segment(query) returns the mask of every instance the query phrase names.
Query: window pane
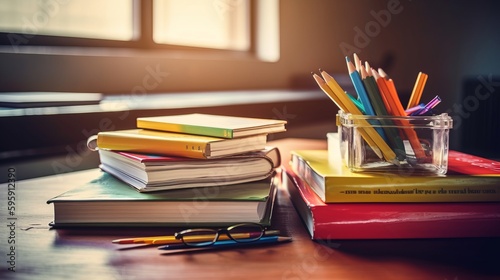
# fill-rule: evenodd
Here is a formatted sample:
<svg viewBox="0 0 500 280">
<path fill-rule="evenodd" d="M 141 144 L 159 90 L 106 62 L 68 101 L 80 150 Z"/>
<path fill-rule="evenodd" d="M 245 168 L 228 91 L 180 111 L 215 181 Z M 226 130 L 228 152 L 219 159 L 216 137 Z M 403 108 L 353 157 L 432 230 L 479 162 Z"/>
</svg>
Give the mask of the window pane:
<svg viewBox="0 0 500 280">
<path fill-rule="evenodd" d="M 249 19 L 250 21 L 249 0 L 155 0 L 153 8 L 153 34 L 155 42 L 169 44 L 222 49 L 239 50 L 248 50 L 250 45 Z"/>
<path fill-rule="evenodd" d="M 107 0 L 103 1 L 97 0 L 21 0 L 11 1 L 1 0 L 0 9 L 0 31 L 5 32 L 27 33 L 31 34 L 54 35 L 76 37 L 93 38 L 117 40 L 130 40 L 134 38 L 133 27 L 133 0 Z"/>
</svg>

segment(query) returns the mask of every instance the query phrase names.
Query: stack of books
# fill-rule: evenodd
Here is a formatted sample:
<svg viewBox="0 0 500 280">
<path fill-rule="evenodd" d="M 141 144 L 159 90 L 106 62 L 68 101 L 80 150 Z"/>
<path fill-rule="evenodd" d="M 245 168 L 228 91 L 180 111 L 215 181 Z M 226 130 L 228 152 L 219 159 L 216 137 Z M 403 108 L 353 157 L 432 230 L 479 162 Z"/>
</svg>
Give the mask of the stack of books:
<svg viewBox="0 0 500 280">
<path fill-rule="evenodd" d="M 267 134 L 285 131 L 286 121 L 202 114 L 181 115 L 137 118 L 137 129 L 101 132 L 89 139 L 89 147 L 95 148 L 99 153 L 102 171 L 98 177 L 83 185 L 51 199 L 47 203 L 54 203 L 55 215 L 53 226 L 110 226 L 169 225 L 173 226 L 198 225 L 227 225 L 243 222 L 254 222 L 269 226 L 276 193 L 275 170 L 282 163 L 278 147 L 268 147 Z"/>
<path fill-rule="evenodd" d="M 290 165 L 284 165 L 283 179 L 292 201 L 313 239 L 386 239 L 431 238 L 500 237 L 500 162 L 454 151 L 449 152 L 448 166 L 449 172 L 445 175 L 402 175 L 394 173 L 368 172 L 352 172 L 344 166 L 337 148 L 331 146 L 329 141 L 329 150 L 292 150 Z M 338 140 L 336 133 L 331 133 L 328 137 Z"/>
</svg>

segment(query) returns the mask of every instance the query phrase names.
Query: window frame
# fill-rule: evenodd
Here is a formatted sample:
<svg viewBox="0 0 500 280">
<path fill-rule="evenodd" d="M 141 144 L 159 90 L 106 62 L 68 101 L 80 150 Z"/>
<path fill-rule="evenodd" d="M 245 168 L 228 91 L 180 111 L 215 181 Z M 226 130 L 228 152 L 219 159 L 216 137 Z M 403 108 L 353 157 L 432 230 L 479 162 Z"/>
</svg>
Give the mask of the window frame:
<svg viewBox="0 0 500 280">
<path fill-rule="evenodd" d="M 221 49 L 157 43 L 153 39 L 153 0 L 133 0 L 133 22 L 135 38 L 129 41 L 75 37 L 35 34 L 31 34 L 12 32 L 0 32 L 0 45 L 4 48 L 12 46 L 16 53 L 18 48 L 31 47 L 72 47 L 95 48 L 114 48 L 138 50 L 157 51 L 168 51 L 166 50 L 179 51 L 213 53 L 233 55 L 252 54 L 256 53 L 256 0 L 249 0 L 250 17 L 250 25 L 249 38 L 250 42 L 248 50 L 239 50 Z M 19 45 L 13 45 L 9 37 L 11 36 L 17 36 L 21 38 L 26 38 L 27 42 Z M 30 35 L 28 39 L 26 35 Z"/>
</svg>

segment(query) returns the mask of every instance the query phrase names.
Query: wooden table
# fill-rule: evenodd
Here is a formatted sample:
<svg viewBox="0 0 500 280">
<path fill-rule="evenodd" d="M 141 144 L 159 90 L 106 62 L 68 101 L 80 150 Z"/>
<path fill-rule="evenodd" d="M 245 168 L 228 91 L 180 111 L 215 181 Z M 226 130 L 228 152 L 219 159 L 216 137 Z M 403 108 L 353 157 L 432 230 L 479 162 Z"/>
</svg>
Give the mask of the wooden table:
<svg viewBox="0 0 500 280">
<path fill-rule="evenodd" d="M 403 240 L 348 240 L 312 241 L 289 199 L 285 189 L 280 189 L 271 227 L 293 238 L 292 242 L 275 245 L 236 249 L 210 250 L 167 254 L 150 246 L 127 246 L 112 244 L 110 240 L 127 237 L 170 234 L 176 229 L 147 228 L 143 229 L 52 229 L 47 225 L 53 219 L 53 205 L 45 204 L 48 199 L 91 177 L 98 170 L 89 170 L 16 182 L 15 192 L 9 194 L 7 184 L 2 185 L 0 196 L 2 208 L 0 214 L 2 223 L 0 227 L 1 261 L 0 279 L 204 279 L 213 278 L 236 279 L 420 279 L 454 280 L 475 279 L 500 279 L 500 238 Z M 285 162 L 290 149 L 315 148 L 326 148 L 326 141 L 312 140 L 285 139 L 273 142 L 281 148 Z M 15 199 L 15 212 L 10 216 L 7 207 L 9 199 Z M 8 270 L 15 267 L 15 273 Z"/>
</svg>

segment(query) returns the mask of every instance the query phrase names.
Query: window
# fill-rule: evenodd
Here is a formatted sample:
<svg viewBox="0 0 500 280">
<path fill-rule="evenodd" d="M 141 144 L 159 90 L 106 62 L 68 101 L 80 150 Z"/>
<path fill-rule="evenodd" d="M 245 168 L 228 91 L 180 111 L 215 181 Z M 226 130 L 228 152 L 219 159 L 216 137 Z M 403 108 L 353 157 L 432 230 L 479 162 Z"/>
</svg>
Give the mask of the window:
<svg viewBox="0 0 500 280">
<path fill-rule="evenodd" d="M 249 5 L 248 1 L 242 0 L 214 0 L 210 1 L 204 0 L 155 0 L 153 8 L 153 37 L 155 42 L 168 44 L 204 47 L 222 49 L 240 50 L 244 51 L 250 49 L 249 30 Z"/>
<path fill-rule="evenodd" d="M 134 36 L 133 31 L 133 25 L 132 0 L 125 1 L 121 0 L 108 0 L 104 1 L 94 0 L 58 1 L 54 0 L 50 1 L 30 0 L 19 0 L 15 1 L 3 1 L 0 7 L 0 29 L 4 32 L 12 32 L 25 34 L 29 34 L 27 38 L 34 35 L 49 35 L 117 40 L 132 40 Z"/>
<path fill-rule="evenodd" d="M 0 20 L 1 44 L 15 47 L 23 45 L 62 45 L 136 47 L 145 48 L 163 48 L 175 46 L 182 46 L 239 51 L 247 51 L 251 49 L 250 31 L 251 5 L 250 0 L 105 0 L 27 0 L 5 1 L 0 6 Z"/>
<path fill-rule="evenodd" d="M 269 79 L 269 73 L 280 70 L 279 0 L 40 0 L 0 0 L 0 61 L 0 83 L 4 92 L 42 91 L 47 92 L 97 92 L 106 95 L 133 93 L 135 88 L 142 83 L 143 78 L 152 69 L 169 74 L 168 78 L 153 88 L 148 88 L 147 94 L 173 92 L 227 90 L 247 88 L 276 88 L 278 83 L 286 84 L 286 79 Z M 254 76 L 262 76 L 258 84 L 246 78 L 250 73 Z M 196 76 L 197 82 L 193 84 L 193 76 Z M 195 13 L 195 6 L 201 8 Z"/>
</svg>

